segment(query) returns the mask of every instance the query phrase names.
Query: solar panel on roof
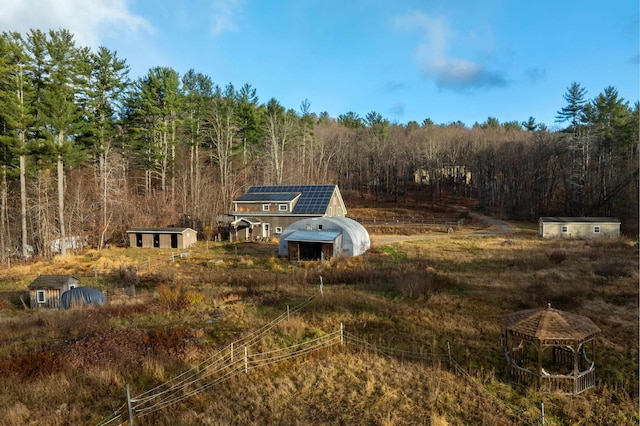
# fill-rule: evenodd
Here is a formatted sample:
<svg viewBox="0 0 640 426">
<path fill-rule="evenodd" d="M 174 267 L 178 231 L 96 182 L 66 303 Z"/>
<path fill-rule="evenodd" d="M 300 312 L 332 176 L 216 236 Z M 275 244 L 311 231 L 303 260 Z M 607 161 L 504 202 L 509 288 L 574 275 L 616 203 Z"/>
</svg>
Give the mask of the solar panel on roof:
<svg viewBox="0 0 640 426">
<path fill-rule="evenodd" d="M 296 204 L 293 213 L 299 214 L 303 213 L 320 214 L 324 213 L 329 203 L 336 185 L 285 185 L 283 186 L 255 186 L 249 187 L 246 194 L 285 193 L 291 193 L 296 192 L 301 194 L 300 198 Z"/>
</svg>

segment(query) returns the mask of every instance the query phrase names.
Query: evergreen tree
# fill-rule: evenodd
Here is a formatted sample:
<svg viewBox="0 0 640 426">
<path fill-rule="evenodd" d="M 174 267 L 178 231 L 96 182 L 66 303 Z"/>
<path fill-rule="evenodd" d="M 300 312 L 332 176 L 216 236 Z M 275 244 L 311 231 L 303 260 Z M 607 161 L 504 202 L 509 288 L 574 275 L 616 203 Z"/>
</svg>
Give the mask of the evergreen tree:
<svg viewBox="0 0 640 426">
<path fill-rule="evenodd" d="M 119 118 L 119 110 L 123 100 L 124 91 L 129 83 L 129 68 L 125 60 L 119 59 L 116 52 L 111 51 L 105 47 L 100 46 L 95 53 L 90 54 L 90 77 L 87 92 L 88 96 L 87 127 L 83 141 L 91 151 L 92 155 L 98 166 L 99 187 L 101 211 L 101 229 L 98 249 L 101 249 L 104 243 L 111 216 L 108 209 L 109 201 L 111 166 L 110 161 L 115 140 L 117 136 L 117 126 Z"/>
<path fill-rule="evenodd" d="M 577 136 L 579 129 L 584 120 L 584 108 L 588 101 L 584 98 L 587 92 L 578 82 L 573 82 L 567 89 L 566 93 L 562 96 L 568 104 L 557 112 L 556 118 L 556 122 L 561 123 L 569 121 L 570 125 L 570 130 Z"/>
</svg>

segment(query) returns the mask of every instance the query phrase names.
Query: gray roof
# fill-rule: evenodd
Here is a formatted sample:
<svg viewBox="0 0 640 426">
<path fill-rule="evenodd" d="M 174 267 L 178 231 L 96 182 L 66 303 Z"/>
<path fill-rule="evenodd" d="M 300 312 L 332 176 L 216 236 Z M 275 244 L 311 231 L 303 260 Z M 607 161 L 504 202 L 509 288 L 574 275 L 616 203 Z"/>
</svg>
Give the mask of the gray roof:
<svg viewBox="0 0 640 426">
<path fill-rule="evenodd" d="M 41 275 L 36 278 L 28 287 L 30 289 L 37 289 L 48 288 L 57 289 L 62 287 L 69 283 L 77 283 L 81 280 L 77 276 L 69 274 L 61 274 L 57 275 Z"/>
<path fill-rule="evenodd" d="M 260 201 L 271 202 L 288 202 L 293 200 L 302 194 L 298 192 L 290 192 L 286 193 L 246 193 L 236 199 L 235 201 L 240 202 L 256 202 Z"/>
<path fill-rule="evenodd" d="M 309 242 L 331 242 L 335 241 L 338 236 L 342 234 L 342 231 L 314 231 L 298 230 L 288 235 L 284 238 L 286 241 Z"/>
<path fill-rule="evenodd" d="M 540 217 L 539 221 L 543 222 L 554 223 L 620 223 L 620 219 L 613 217 Z"/>
<path fill-rule="evenodd" d="M 168 227 L 164 228 L 158 227 L 159 228 L 148 227 L 150 228 L 142 227 L 138 227 L 136 228 L 132 228 L 126 231 L 128 233 L 153 233 L 176 234 L 181 234 L 185 232 L 185 231 L 189 231 L 196 232 L 196 231 L 190 228 L 180 227 Z"/>
<path fill-rule="evenodd" d="M 274 196 L 286 199 L 276 201 L 288 201 L 283 194 L 288 194 L 288 197 L 301 195 L 291 213 L 298 214 L 324 214 L 328 207 L 332 196 L 338 185 L 331 184 L 329 185 L 294 185 L 272 186 L 253 186 L 249 187 L 246 193 L 237 200 L 242 201 L 249 201 L 241 197 L 252 197 L 252 201 L 275 201 L 269 198 Z"/>
</svg>

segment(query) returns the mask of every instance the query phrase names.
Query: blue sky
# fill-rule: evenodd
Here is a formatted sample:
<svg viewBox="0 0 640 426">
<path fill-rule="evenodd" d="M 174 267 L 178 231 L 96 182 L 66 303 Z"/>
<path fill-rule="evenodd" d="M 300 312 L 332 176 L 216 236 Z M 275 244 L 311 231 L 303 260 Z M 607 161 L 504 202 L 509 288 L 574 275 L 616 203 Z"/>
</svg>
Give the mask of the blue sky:
<svg viewBox="0 0 640 426">
<path fill-rule="evenodd" d="M 392 122 L 403 123 L 414 120 L 420 123 L 427 117 L 439 124 L 461 121 L 469 126 L 493 116 L 501 122 L 516 120 L 520 122 L 531 116 L 553 130 L 557 111 L 566 104 L 562 96 L 574 80 L 586 88 L 589 100 L 611 85 L 632 105 L 639 99 L 639 2 L 635 0 L 539 0 L 534 2 L 521 0 L 386 0 L 54 0 L 4 0 L 0 17 L 0 30 L 26 32 L 31 28 L 50 29 L 66 28 L 73 32 L 79 45 L 93 47 L 106 46 L 128 61 L 134 80 L 155 66 L 170 66 L 183 75 L 189 68 L 210 76 L 216 85 L 234 84 L 238 89 L 247 82 L 256 89 L 261 103 L 275 97 L 282 105 L 299 111 L 301 103 L 307 98 L 314 113 L 327 112 L 333 117 L 352 111 L 363 117 L 373 110 Z"/>
</svg>

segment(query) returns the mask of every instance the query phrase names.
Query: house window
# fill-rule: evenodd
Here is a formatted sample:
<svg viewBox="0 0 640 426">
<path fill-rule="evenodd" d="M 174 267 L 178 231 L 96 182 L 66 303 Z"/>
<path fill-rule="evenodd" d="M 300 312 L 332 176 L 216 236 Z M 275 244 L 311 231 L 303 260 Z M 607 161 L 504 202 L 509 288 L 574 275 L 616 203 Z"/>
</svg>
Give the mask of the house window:
<svg viewBox="0 0 640 426">
<path fill-rule="evenodd" d="M 323 229 L 323 225 L 321 224 L 318 225 L 318 230 L 322 230 Z"/>
<path fill-rule="evenodd" d="M 76 286 L 76 284 L 69 284 L 69 290 L 74 289 Z"/>
<path fill-rule="evenodd" d="M 276 227 L 275 229 L 275 233 L 278 234 L 282 234 L 282 227 Z"/>
<path fill-rule="evenodd" d="M 287 205 L 285 204 L 279 204 L 280 205 L 278 207 L 279 211 L 283 212 L 288 210 Z"/>
<path fill-rule="evenodd" d="M 568 226 L 565 225 L 561 227 L 561 232 L 563 233 L 567 233 L 568 231 Z"/>
<path fill-rule="evenodd" d="M 268 212 L 270 208 L 269 204 L 263 204 L 262 207 L 262 211 Z"/>
<path fill-rule="evenodd" d="M 594 233 L 600 233 L 600 226 L 594 226 Z"/>
<path fill-rule="evenodd" d="M 37 303 L 45 303 L 46 301 L 46 295 L 45 290 L 37 290 L 36 293 L 36 297 Z"/>
</svg>

